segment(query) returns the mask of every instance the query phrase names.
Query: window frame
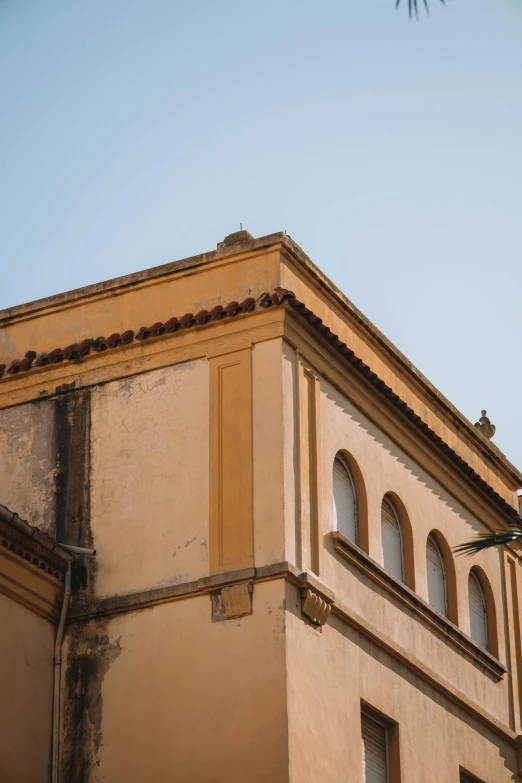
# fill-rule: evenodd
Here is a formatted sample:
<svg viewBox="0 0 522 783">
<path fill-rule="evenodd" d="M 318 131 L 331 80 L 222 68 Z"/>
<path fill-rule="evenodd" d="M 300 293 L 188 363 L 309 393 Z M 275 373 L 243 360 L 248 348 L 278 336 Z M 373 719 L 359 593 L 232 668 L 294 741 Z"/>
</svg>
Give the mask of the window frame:
<svg viewBox="0 0 522 783">
<path fill-rule="evenodd" d="M 340 451 L 336 453 L 332 466 L 332 513 L 335 530 L 343 535 L 346 535 L 339 529 L 335 501 L 334 478 L 335 463 L 338 462 L 344 471 L 350 483 L 354 499 L 355 529 L 355 541 L 351 542 L 360 547 L 360 529 L 359 510 L 358 493 L 356 484 L 350 467 L 344 455 Z"/>
<path fill-rule="evenodd" d="M 402 520 L 394 502 L 388 494 L 385 494 L 382 499 L 381 506 L 381 544 L 383 559 L 383 566 L 388 573 L 400 580 L 403 584 L 407 584 L 405 547 L 405 541 Z M 391 508 L 399 531 L 400 549 L 401 571 L 401 577 L 398 577 L 385 567 L 385 553 L 383 537 L 383 507 L 386 502 Z"/>
<path fill-rule="evenodd" d="M 387 715 L 383 713 L 364 700 L 360 701 L 360 731 L 361 749 L 362 751 L 363 733 L 363 716 L 380 725 L 385 729 L 386 747 L 386 759 L 387 783 L 401 783 L 400 754 L 400 743 L 399 724 Z M 363 767 L 361 770 L 363 776 L 365 771 Z"/>
<path fill-rule="evenodd" d="M 376 716 L 367 709 L 361 708 L 361 747 L 363 751 L 363 758 L 365 757 L 364 748 L 364 735 L 363 722 L 365 718 L 369 721 L 373 722 L 384 729 L 385 767 L 386 765 L 386 779 L 385 783 L 391 783 L 390 772 L 390 738 L 389 725 L 384 721 Z M 369 783 L 366 779 L 365 769 L 363 765 L 363 783 Z"/>
<path fill-rule="evenodd" d="M 437 611 L 447 619 L 449 619 L 449 599 L 448 588 L 447 569 L 445 559 L 440 546 L 435 536 L 430 532 L 426 540 L 426 574 L 428 603 L 434 611 Z M 443 613 L 439 610 L 431 603 L 429 593 L 428 561 L 428 545 L 431 539 L 440 559 L 442 568 L 443 584 L 444 592 L 445 612 Z"/>
<path fill-rule="evenodd" d="M 461 767 L 459 769 L 459 783 L 483 783 L 483 781 L 475 776 L 471 774 Z"/>
<path fill-rule="evenodd" d="M 491 652 L 492 644 L 492 625 L 490 615 L 490 606 L 484 585 L 478 570 L 476 567 L 472 567 L 468 574 L 468 605 L 470 632 L 470 638 L 487 652 Z M 470 580 L 474 580 L 478 587 L 482 601 L 485 624 L 485 640 L 486 644 L 484 645 L 472 636 L 471 616 Z"/>
</svg>

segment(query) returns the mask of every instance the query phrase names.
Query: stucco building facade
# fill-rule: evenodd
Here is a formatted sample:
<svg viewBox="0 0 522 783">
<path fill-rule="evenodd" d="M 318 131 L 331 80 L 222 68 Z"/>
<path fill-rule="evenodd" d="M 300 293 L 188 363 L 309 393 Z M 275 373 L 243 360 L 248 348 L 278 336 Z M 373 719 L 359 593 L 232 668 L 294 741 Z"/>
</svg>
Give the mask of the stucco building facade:
<svg viewBox="0 0 522 783">
<path fill-rule="evenodd" d="M 63 783 L 117 782 L 198 783 L 460 782 L 501 783 L 521 780 L 522 666 L 519 551 L 515 548 L 491 549 L 471 558 L 455 557 L 453 548 L 482 531 L 507 528 L 517 517 L 522 476 L 484 435 L 457 411 L 314 265 L 288 235 L 278 234 L 256 239 L 244 232 L 228 237 L 211 253 L 0 312 L 0 501 L 5 508 L 0 565 L 1 659 L 5 675 L 0 682 L 0 779 L 5 783 L 47 783 L 51 778 L 53 658 L 69 556 L 60 544 L 96 549 L 95 557 L 74 557 L 71 596 L 61 653 L 58 779 Z M 13 589 L 7 567 L 23 569 L 35 605 L 44 592 L 48 603 L 36 610 Z M 55 559 L 34 562 L 19 541 L 40 535 Z"/>
</svg>

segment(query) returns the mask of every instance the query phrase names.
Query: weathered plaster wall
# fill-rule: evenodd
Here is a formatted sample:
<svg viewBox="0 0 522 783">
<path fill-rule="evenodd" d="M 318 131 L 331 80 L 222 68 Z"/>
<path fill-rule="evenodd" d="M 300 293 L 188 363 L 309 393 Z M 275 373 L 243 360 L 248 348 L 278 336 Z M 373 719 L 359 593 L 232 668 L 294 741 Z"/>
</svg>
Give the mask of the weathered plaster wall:
<svg viewBox="0 0 522 783">
<path fill-rule="evenodd" d="M 359 499 L 362 523 L 367 515 L 368 555 L 382 565 L 381 522 L 381 505 L 383 496 L 390 491 L 402 501 L 403 509 L 413 530 L 413 565 L 416 593 L 427 602 L 426 543 L 430 531 L 437 530 L 452 548 L 483 531 L 483 526 L 445 490 L 324 378 L 320 378 L 318 443 L 319 521 L 319 576 L 325 585 L 335 592 L 337 600 L 357 613 L 416 660 L 427 666 L 485 710 L 509 726 L 512 721 L 509 694 L 509 674 L 499 681 L 413 612 L 377 585 L 362 571 L 347 562 L 335 552 L 330 535 L 333 529 L 332 468 L 336 453 L 341 450 L 350 455 L 360 471 Z M 294 351 L 287 345 L 283 365 L 284 378 L 285 464 L 285 517 L 287 557 L 295 552 L 299 515 L 296 500 L 302 495 L 295 479 L 296 467 L 296 373 Z M 488 579 L 495 597 L 499 659 L 509 667 L 501 557 L 497 549 L 492 549 L 471 558 L 455 557 L 458 618 L 458 627 L 469 636 L 468 577 L 472 565 L 480 565 Z"/>
<path fill-rule="evenodd" d="M 294 587 L 289 585 L 287 599 L 290 610 L 287 614 L 288 698 L 290 783 L 336 783 L 340 780 L 362 780 L 360 712 L 361 700 L 399 725 L 401 782 L 418 781 L 433 783 L 459 781 L 459 764 L 487 783 L 512 783 L 516 778 L 515 749 L 421 680 L 412 672 L 337 618 L 331 617 L 321 632 L 304 624 L 298 615 L 298 597 Z"/>
<path fill-rule="evenodd" d="M 98 387 L 92 391 L 90 504 L 92 537 L 97 551 L 97 595 L 102 596 L 134 592 L 177 582 L 194 580 L 208 574 L 208 483 L 209 459 L 208 364 L 206 360 L 198 360 L 139 375 Z"/>
<path fill-rule="evenodd" d="M 167 604 L 101 621 L 75 625 L 68 632 L 69 655 L 74 652 L 66 678 L 70 708 L 66 717 L 66 750 L 63 760 L 63 783 L 92 783 L 103 780 L 136 783 L 151 779 L 158 783 L 288 783 L 287 729 L 285 680 L 284 585 L 283 581 L 258 584 L 253 592 L 253 616 L 212 624 L 209 595 Z M 79 750 L 75 756 L 75 739 Z"/>
<path fill-rule="evenodd" d="M 320 518 L 322 549 L 321 578 L 336 594 L 339 600 L 362 615 L 408 651 L 507 724 L 509 720 L 507 678 L 498 684 L 415 618 L 399 604 L 395 603 L 357 570 L 352 568 L 334 552 L 329 535 L 333 528 L 332 467 L 336 453 L 342 449 L 352 457 L 362 474 L 367 504 L 369 555 L 382 565 L 381 522 L 381 503 L 385 493 L 392 492 L 402 501 L 413 530 L 415 583 L 417 593 L 427 602 L 426 543 L 429 533 L 435 529 L 441 533 L 452 548 L 485 530 L 466 510 L 325 380 L 321 378 L 319 479 L 322 488 Z M 468 574 L 472 565 L 479 564 L 487 575 L 495 597 L 498 626 L 499 657 L 506 664 L 506 642 L 500 553 L 494 548 L 472 558 L 454 557 L 457 581 L 458 626 L 469 635 Z"/>
<path fill-rule="evenodd" d="M 0 593 L 0 614 L 2 626 L 0 637 L 0 668 L 3 674 L 0 680 L 0 780 L 4 783 L 48 783 L 49 777 L 53 671 L 54 627 L 44 619 Z"/>
<path fill-rule="evenodd" d="M 33 524 L 41 526 L 51 532 L 56 510 L 56 487 L 57 465 L 55 442 L 55 405 L 53 401 L 40 401 L 21 406 L 0 410 L 0 502 Z"/>
</svg>

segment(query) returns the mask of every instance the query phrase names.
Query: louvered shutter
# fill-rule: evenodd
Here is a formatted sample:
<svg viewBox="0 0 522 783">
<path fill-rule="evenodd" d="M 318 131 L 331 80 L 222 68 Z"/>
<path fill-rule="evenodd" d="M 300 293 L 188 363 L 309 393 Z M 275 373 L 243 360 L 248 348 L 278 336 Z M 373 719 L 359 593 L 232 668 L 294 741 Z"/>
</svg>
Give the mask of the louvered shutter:
<svg viewBox="0 0 522 783">
<path fill-rule="evenodd" d="M 390 573 L 398 579 L 404 582 L 404 559 L 402 533 L 399 519 L 396 511 L 393 505 L 389 499 L 385 497 L 383 500 L 381 510 L 381 522 L 383 561 L 384 568 Z"/>
<path fill-rule="evenodd" d="M 334 462 L 333 471 L 333 516 L 335 529 L 344 535 L 350 540 L 357 544 L 358 538 L 357 507 L 355 489 L 351 475 L 348 468 L 340 457 L 336 457 Z"/>
<path fill-rule="evenodd" d="M 363 783 L 388 783 L 388 769 L 386 728 L 378 722 L 363 713 L 361 717 L 362 729 L 362 753 Z"/>
<path fill-rule="evenodd" d="M 429 604 L 435 609 L 445 616 L 447 616 L 447 605 L 446 582 L 443 560 L 438 545 L 432 536 L 429 536 L 427 543 L 427 570 L 428 594 Z"/>
<path fill-rule="evenodd" d="M 473 572 L 470 572 L 468 580 L 469 603 L 470 625 L 470 634 L 473 640 L 485 649 L 488 649 L 488 634 L 487 609 L 484 594 L 478 578 Z"/>
</svg>

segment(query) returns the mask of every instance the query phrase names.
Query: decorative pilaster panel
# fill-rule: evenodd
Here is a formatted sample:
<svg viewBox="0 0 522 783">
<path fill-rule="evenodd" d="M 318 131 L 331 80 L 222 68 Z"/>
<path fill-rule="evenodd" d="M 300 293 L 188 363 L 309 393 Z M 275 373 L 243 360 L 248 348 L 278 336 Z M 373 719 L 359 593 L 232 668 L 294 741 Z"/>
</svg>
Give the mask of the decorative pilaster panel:
<svg viewBox="0 0 522 783">
<path fill-rule="evenodd" d="M 508 634 L 508 661 L 510 677 L 511 703 L 511 727 L 519 734 L 522 727 L 521 717 L 522 709 L 522 643 L 520 621 L 519 583 L 518 574 L 519 563 L 509 555 L 505 554 L 504 564 Z"/>
<path fill-rule="evenodd" d="M 311 370 L 304 366 L 298 353 L 298 409 L 299 433 L 298 448 L 300 493 L 299 504 L 299 537 L 301 545 L 301 567 L 319 575 L 319 570 L 318 463 L 318 380 Z"/>
<path fill-rule="evenodd" d="M 237 570 L 253 566 L 252 462 L 252 401 L 251 378 L 251 349 L 246 349 L 209 359 L 210 371 L 210 510 L 209 553 L 211 574 Z"/>
</svg>

